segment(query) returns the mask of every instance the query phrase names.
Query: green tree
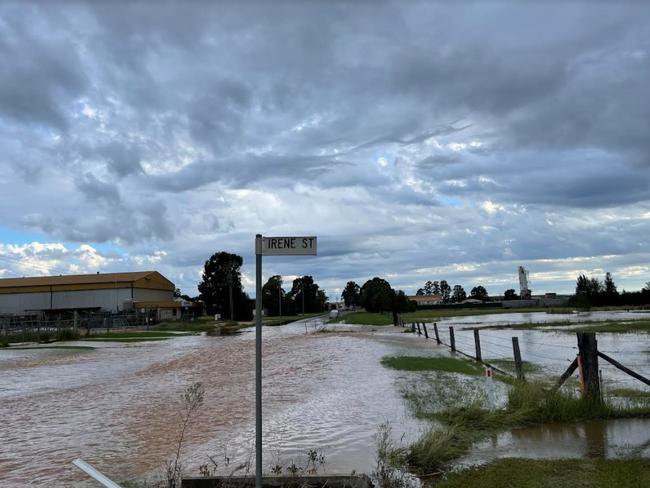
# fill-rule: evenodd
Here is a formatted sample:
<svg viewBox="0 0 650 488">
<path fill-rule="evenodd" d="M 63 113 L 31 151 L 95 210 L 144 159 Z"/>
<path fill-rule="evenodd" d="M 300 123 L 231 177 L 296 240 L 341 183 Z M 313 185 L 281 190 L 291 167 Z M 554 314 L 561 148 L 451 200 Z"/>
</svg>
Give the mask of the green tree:
<svg viewBox="0 0 650 488">
<path fill-rule="evenodd" d="M 619 293 L 615 284 L 612 276 L 610 272 L 607 272 L 605 276 L 604 285 L 604 298 L 605 304 L 609 305 L 613 305 L 617 303 L 619 298 Z"/>
<path fill-rule="evenodd" d="M 465 300 L 467 297 L 466 293 L 464 289 L 461 285 L 454 285 L 453 290 L 451 297 L 451 301 L 454 303 L 459 303 Z"/>
<path fill-rule="evenodd" d="M 269 278 L 262 288 L 262 300 L 263 306 L 269 316 L 277 316 L 281 315 L 283 311 L 287 312 L 286 304 L 284 304 L 285 299 L 284 297 L 285 293 L 282 287 L 282 277 L 279 275 L 274 275 Z"/>
<path fill-rule="evenodd" d="M 514 289 L 507 289 L 504 293 L 504 300 L 515 300 L 519 298 L 517 294 Z"/>
<path fill-rule="evenodd" d="M 393 291 L 389 283 L 385 280 L 377 276 L 366 282 L 361 288 L 360 297 L 360 304 L 369 312 L 379 312 L 390 311 L 392 307 L 392 299 Z"/>
<path fill-rule="evenodd" d="M 201 282 L 198 286 L 200 296 L 209 314 L 221 314 L 222 317 L 237 320 L 250 320 L 252 316 L 252 305 L 251 301 L 244 291 L 241 282 L 241 274 L 240 269 L 243 263 L 242 256 L 225 252 L 219 252 L 212 255 L 205 263 Z"/>
<path fill-rule="evenodd" d="M 315 283 L 312 276 L 307 275 L 294 279 L 291 291 L 287 294 L 287 298 L 292 302 L 292 307 L 293 313 L 314 313 L 324 311 L 328 297 L 319 289 L 319 285 Z"/>
<path fill-rule="evenodd" d="M 419 296 L 423 296 L 425 293 L 423 288 L 419 288 L 416 292 L 416 295 Z"/>
<path fill-rule="evenodd" d="M 396 291 L 391 289 L 392 293 L 392 297 L 391 310 L 393 317 L 393 322 L 395 326 L 399 326 L 399 314 L 409 312 L 415 311 L 417 306 L 415 301 L 409 300 L 405 293 L 401 290 Z"/>
<path fill-rule="evenodd" d="M 427 295 L 431 295 L 433 292 L 433 282 L 429 280 L 429 281 L 426 282 L 423 289 L 424 289 L 424 293 Z"/>
<path fill-rule="evenodd" d="M 470 295 L 472 298 L 484 301 L 488 298 L 488 294 L 486 289 L 483 286 L 480 285 L 473 287 L 470 293 Z"/>
<path fill-rule="evenodd" d="M 450 300 L 451 292 L 451 288 L 446 280 L 441 280 L 440 283 L 440 294 L 442 297 L 442 301 L 447 304 Z"/>
<path fill-rule="evenodd" d="M 440 295 L 441 293 L 441 287 L 439 282 L 437 281 L 433 281 L 432 292 L 433 295 Z"/>
<path fill-rule="evenodd" d="M 342 293 L 342 296 L 346 307 L 356 306 L 359 305 L 360 295 L 360 287 L 353 281 L 348 281 Z"/>
</svg>

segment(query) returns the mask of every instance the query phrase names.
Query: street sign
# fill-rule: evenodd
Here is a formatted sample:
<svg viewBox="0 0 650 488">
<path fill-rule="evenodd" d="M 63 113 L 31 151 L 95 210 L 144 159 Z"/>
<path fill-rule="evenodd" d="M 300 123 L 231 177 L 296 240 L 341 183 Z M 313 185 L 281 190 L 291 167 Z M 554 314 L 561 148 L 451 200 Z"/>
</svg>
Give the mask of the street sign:
<svg viewBox="0 0 650 488">
<path fill-rule="evenodd" d="M 297 237 L 264 237 L 259 233 L 255 240 L 256 270 L 256 317 L 255 364 L 255 404 L 256 418 L 255 422 L 256 440 L 255 444 L 256 470 L 256 488 L 262 488 L 262 357 L 262 256 L 300 255 L 317 255 L 317 236 Z"/>
<path fill-rule="evenodd" d="M 317 255 L 317 237 L 313 236 L 289 236 L 287 237 L 262 237 L 261 242 L 261 249 L 256 250 L 256 253 L 266 256 L 281 255 Z"/>
</svg>

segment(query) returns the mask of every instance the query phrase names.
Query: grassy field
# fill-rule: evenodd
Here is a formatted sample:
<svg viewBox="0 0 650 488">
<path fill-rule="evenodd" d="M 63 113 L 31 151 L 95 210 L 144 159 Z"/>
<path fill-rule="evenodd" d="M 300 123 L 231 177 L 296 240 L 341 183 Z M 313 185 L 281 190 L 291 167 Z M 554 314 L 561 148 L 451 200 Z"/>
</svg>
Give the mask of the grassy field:
<svg viewBox="0 0 650 488">
<path fill-rule="evenodd" d="M 573 332 L 577 331 L 582 332 L 611 333 L 645 333 L 650 332 L 650 320 L 645 320 L 612 322 L 594 322 L 584 326 L 580 326 L 572 328 Z"/>
<path fill-rule="evenodd" d="M 150 341 L 156 341 L 165 340 L 170 338 L 188 335 L 194 335 L 191 333 L 177 333 L 165 331 L 150 330 L 148 331 L 128 331 L 104 333 L 81 338 L 83 341 L 106 342 L 127 342 Z"/>
<path fill-rule="evenodd" d="M 382 326 L 393 325 L 393 321 L 392 314 L 385 314 L 365 312 L 353 312 L 339 317 L 331 322 L 339 323 L 343 323 L 361 325 L 367 325 Z"/>
<path fill-rule="evenodd" d="M 67 345 L 63 346 L 28 346 L 30 347 L 25 346 L 13 347 L 9 350 L 37 350 L 46 349 L 50 350 L 51 349 L 68 350 L 77 351 L 75 350 L 84 351 L 89 351 L 97 349 L 91 346 L 72 346 Z"/>
<path fill-rule="evenodd" d="M 382 359 L 381 364 L 389 368 L 406 371 L 438 371 L 456 373 L 479 376 L 484 374 L 484 368 L 475 363 L 470 362 L 465 360 L 451 357 L 430 357 L 408 356 L 400 356 L 398 357 L 386 357 Z"/>
<path fill-rule="evenodd" d="M 404 322 L 427 321 L 434 321 L 441 318 L 483 315 L 517 313 L 545 312 L 552 313 L 571 313 L 573 309 L 566 307 L 554 308 L 552 309 L 543 307 L 509 308 L 495 307 L 493 308 L 471 308 L 420 310 L 410 313 L 402 314 L 402 318 Z"/>
<path fill-rule="evenodd" d="M 497 367 L 502 369 L 508 372 L 516 372 L 515 364 L 515 360 L 503 359 L 487 359 L 486 362 Z M 524 374 L 529 373 L 534 373 L 540 371 L 541 367 L 533 363 L 526 361 L 522 361 L 522 367 Z"/>
<path fill-rule="evenodd" d="M 447 479 L 433 484 L 437 488 L 556 488 L 560 487 L 619 488 L 638 488 L 650 486 L 650 460 L 644 459 L 607 460 L 600 459 L 556 460 L 502 459 L 483 467 L 461 471 L 448 475 Z"/>
<path fill-rule="evenodd" d="M 312 313 L 301 315 L 282 316 L 270 317 L 263 317 L 263 326 L 275 326 L 284 325 L 295 321 L 300 320 L 311 318 L 323 315 L 322 311 L 319 313 Z"/>
</svg>

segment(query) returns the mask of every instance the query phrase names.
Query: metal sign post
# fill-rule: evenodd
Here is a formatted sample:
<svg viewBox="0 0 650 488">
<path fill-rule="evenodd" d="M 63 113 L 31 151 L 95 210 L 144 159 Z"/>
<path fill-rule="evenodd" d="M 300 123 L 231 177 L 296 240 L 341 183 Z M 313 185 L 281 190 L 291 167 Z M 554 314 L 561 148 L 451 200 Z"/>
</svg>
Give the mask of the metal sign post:
<svg viewBox="0 0 650 488">
<path fill-rule="evenodd" d="M 285 255 L 317 255 L 317 240 L 316 236 L 300 237 L 264 237 L 257 233 L 255 241 L 256 267 L 256 345 L 255 378 L 256 400 L 256 488 L 262 488 L 262 256 Z"/>
<path fill-rule="evenodd" d="M 97 481 L 103 486 L 107 488 L 121 488 L 121 486 L 111 480 L 104 475 L 95 468 L 81 459 L 79 458 L 73 461 L 72 463 L 87 474 Z"/>
</svg>

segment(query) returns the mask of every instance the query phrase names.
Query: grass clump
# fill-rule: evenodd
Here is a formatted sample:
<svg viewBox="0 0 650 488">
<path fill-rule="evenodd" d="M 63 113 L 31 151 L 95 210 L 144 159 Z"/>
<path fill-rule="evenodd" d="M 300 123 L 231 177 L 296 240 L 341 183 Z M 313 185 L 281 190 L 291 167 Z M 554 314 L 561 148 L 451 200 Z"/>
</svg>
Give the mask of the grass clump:
<svg viewBox="0 0 650 488">
<path fill-rule="evenodd" d="M 604 488 L 616 487 L 627 488 L 650 486 L 650 460 L 644 459 L 605 460 L 599 459 L 543 460 L 511 459 L 501 459 L 488 465 L 450 474 L 434 486 L 442 488 L 493 488 L 516 487 L 553 488 L 561 486 Z"/>
<path fill-rule="evenodd" d="M 515 362 L 514 360 L 504 359 L 487 359 L 486 362 L 493 365 L 498 367 L 507 371 L 514 372 L 516 371 Z M 522 361 L 522 368 L 524 373 L 535 373 L 540 371 L 541 367 L 535 364 L 528 361 Z"/>
<path fill-rule="evenodd" d="M 637 416 L 650 416 L 650 408 L 619 408 L 577 397 L 572 394 L 545 388 L 541 383 L 515 382 L 509 392 L 505 409 L 487 410 L 478 402 L 440 412 L 430 412 L 420 416 L 439 421 L 443 426 L 434 426 L 415 443 L 409 447 L 404 459 L 410 469 L 419 474 L 429 473 L 446 469 L 451 461 L 459 457 L 469 450 L 474 443 L 505 429 L 529 426 L 550 422 L 569 422 Z"/>
<path fill-rule="evenodd" d="M 650 320 L 635 320 L 633 321 L 613 321 L 590 323 L 590 325 L 573 328 L 571 332 L 586 332 L 609 333 L 636 333 L 643 332 L 645 333 L 650 332 Z"/>
<path fill-rule="evenodd" d="M 451 373 L 458 373 L 468 375 L 478 376 L 483 374 L 484 369 L 477 365 L 461 359 L 450 357 L 431 357 L 409 356 L 400 356 L 396 357 L 386 357 L 381 360 L 381 364 L 389 368 L 406 371 L 439 371 Z"/>
<path fill-rule="evenodd" d="M 87 351 L 94 350 L 97 348 L 90 346 L 71 346 L 65 345 L 67 346 L 43 346 L 21 347 L 12 347 L 11 350 L 41 350 L 46 349 L 44 350 L 58 349 L 56 350 Z"/>
<path fill-rule="evenodd" d="M 613 396 L 622 398 L 637 399 L 650 399 L 650 391 L 646 391 L 638 390 L 630 388 L 615 388 L 607 391 L 607 393 Z"/>
</svg>

